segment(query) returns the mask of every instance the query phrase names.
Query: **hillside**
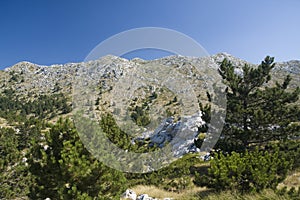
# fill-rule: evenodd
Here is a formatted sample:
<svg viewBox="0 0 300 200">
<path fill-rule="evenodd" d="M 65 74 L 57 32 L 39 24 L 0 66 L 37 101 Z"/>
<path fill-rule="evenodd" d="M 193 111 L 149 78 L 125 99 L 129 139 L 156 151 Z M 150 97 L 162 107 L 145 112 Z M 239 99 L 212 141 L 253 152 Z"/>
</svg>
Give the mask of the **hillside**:
<svg viewBox="0 0 300 200">
<path fill-rule="evenodd" d="M 221 79 L 217 71 L 219 62 L 226 58 L 232 62 L 235 66 L 243 66 L 245 63 L 256 66 L 226 53 L 219 54 L 202 58 L 178 56 L 171 56 L 159 59 L 147 61 L 138 58 L 129 60 L 110 55 L 103 57 L 98 60 L 92 61 L 85 63 L 68 63 L 63 65 L 41 66 L 27 62 L 21 62 L 1 72 L 0 78 L 1 84 L 0 91 L 4 91 L 8 89 L 15 91 L 14 97 L 24 101 L 33 100 L 42 95 L 47 95 L 61 93 L 68 99 L 69 104 L 77 105 L 77 107 L 82 106 L 92 99 L 97 105 L 91 108 L 98 117 L 102 114 L 108 112 L 113 113 L 119 126 L 124 127 L 129 126 L 122 120 L 130 115 L 139 115 L 145 113 L 145 109 L 149 107 L 148 116 L 137 116 L 133 119 L 139 125 L 132 134 L 136 138 L 154 137 L 151 133 L 158 132 L 157 127 L 167 125 L 162 123 L 162 120 L 172 116 L 172 123 L 175 129 L 179 117 L 188 116 L 194 116 L 190 122 L 191 126 L 187 129 L 192 129 L 193 124 L 202 125 L 201 119 L 196 118 L 202 115 L 194 110 L 199 110 L 198 102 L 207 103 L 206 92 L 214 93 L 213 84 L 221 81 Z M 299 85 L 300 61 L 290 61 L 282 63 L 276 63 L 276 67 L 272 72 L 272 82 L 283 80 L 286 75 L 292 76 L 291 88 L 295 88 Z M 191 146 L 196 135 L 191 136 L 185 135 L 184 138 L 190 141 L 182 144 L 178 140 L 175 145 L 177 150 L 174 154 L 180 156 L 191 150 L 194 151 L 194 147 Z M 98 87 L 93 93 L 97 93 L 100 95 L 92 94 L 86 95 L 87 91 L 92 92 L 86 89 L 85 81 L 91 77 L 93 77 L 89 84 L 92 87 Z M 173 138 L 172 133 L 163 136 L 169 143 Z M 162 145 L 159 137 L 152 138 L 158 145 Z M 146 127 L 147 124 L 147 129 L 142 131 L 140 127 Z M 239 73 L 240 69 L 236 69 L 236 73 Z M 133 131 L 133 127 L 126 131 Z M 146 121 L 151 119 L 152 124 Z M 141 113 L 136 113 L 139 108 Z M 160 127 L 161 131 L 163 131 L 163 127 Z M 151 97 L 155 94 L 155 98 Z M 181 146 L 181 150 L 177 149 Z M 82 94 L 76 95 L 81 92 Z"/>
<path fill-rule="evenodd" d="M 219 136 L 212 135 L 203 130 L 207 123 L 207 115 L 200 106 L 210 104 L 215 113 L 220 112 L 220 120 L 224 116 L 224 99 L 218 99 L 218 89 L 226 90 L 218 71 L 221 62 L 226 58 L 236 66 L 234 73 L 243 77 L 242 65 L 247 64 L 254 68 L 258 66 L 247 62 L 226 53 L 221 53 L 203 58 L 179 56 L 171 56 L 153 60 L 143 60 L 139 58 L 129 60 L 111 55 L 106 56 L 94 61 L 46 66 L 42 66 L 28 62 L 21 62 L 0 72 L 0 165 L 1 169 L 0 188 L 0 199 L 28 198 L 33 199 L 59 198 L 70 199 L 88 199 L 94 197 L 98 199 L 115 199 L 129 187 L 144 191 L 155 186 L 155 191 L 167 190 L 171 196 L 185 198 L 202 197 L 214 190 L 207 189 L 204 175 L 208 174 L 209 163 L 202 157 L 212 150 Z M 292 91 L 299 87 L 300 77 L 300 61 L 293 61 L 277 63 L 271 72 L 272 80 L 263 86 L 274 86 L 288 75 L 292 78 L 288 90 Z M 299 187 L 299 161 L 295 161 L 288 174 L 296 174 L 296 178 L 290 177 L 281 182 L 280 187 Z M 299 154 L 299 145 L 296 140 L 285 146 L 279 146 L 294 152 L 289 155 L 287 150 L 279 155 L 294 159 Z M 95 130 L 91 126 L 96 123 L 99 125 L 109 140 L 115 145 L 117 150 L 102 146 L 104 135 L 93 135 Z M 206 138 L 200 146 L 194 142 L 202 137 Z M 213 131 L 217 131 L 219 124 L 211 125 Z M 191 196 L 184 196 L 187 191 L 193 191 Z M 81 119 L 88 120 L 81 124 Z M 175 195 L 176 191 L 182 195 Z M 300 103 L 299 98 L 296 107 Z"/>
</svg>

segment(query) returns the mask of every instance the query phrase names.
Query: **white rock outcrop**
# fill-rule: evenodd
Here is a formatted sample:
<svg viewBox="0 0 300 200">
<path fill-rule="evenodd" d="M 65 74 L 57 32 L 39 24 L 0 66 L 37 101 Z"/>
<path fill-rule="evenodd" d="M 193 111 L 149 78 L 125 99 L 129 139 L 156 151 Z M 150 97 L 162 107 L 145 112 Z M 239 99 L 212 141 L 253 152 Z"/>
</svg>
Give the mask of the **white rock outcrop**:
<svg viewBox="0 0 300 200">
<path fill-rule="evenodd" d="M 128 189 L 121 195 L 121 199 L 136 200 L 137 200 L 137 195 L 133 190 L 129 189 Z"/>
<path fill-rule="evenodd" d="M 201 117 L 203 115 L 199 112 L 191 116 L 183 116 L 180 121 L 174 122 L 174 118 L 170 117 L 163 121 L 163 123 L 155 130 L 153 135 L 150 138 L 150 146 L 157 146 L 161 148 L 167 144 L 171 144 L 172 148 L 172 153 L 173 151 L 175 157 L 179 157 L 187 153 L 192 152 L 197 152 L 198 150 L 194 145 L 194 141 L 198 135 L 198 128 L 205 124 Z M 144 138 L 139 138 L 140 141 Z"/>
</svg>

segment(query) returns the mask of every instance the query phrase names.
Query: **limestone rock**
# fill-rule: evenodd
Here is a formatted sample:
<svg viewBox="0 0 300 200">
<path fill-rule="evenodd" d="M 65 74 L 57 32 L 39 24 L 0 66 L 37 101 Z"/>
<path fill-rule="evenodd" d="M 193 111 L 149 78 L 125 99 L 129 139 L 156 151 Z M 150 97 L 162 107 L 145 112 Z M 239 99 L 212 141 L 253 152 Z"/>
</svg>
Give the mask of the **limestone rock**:
<svg viewBox="0 0 300 200">
<path fill-rule="evenodd" d="M 142 194 L 138 196 L 137 199 L 138 200 L 158 200 L 155 198 L 149 197 L 148 194 Z"/>
<path fill-rule="evenodd" d="M 136 194 L 133 190 L 129 189 L 127 189 L 122 195 L 121 197 L 122 199 L 135 200 L 137 199 L 137 195 Z"/>
<path fill-rule="evenodd" d="M 153 146 L 155 145 L 161 148 L 165 146 L 168 142 L 172 145 L 174 156 L 179 157 L 187 153 L 192 152 L 197 152 L 198 150 L 194 145 L 194 139 L 196 139 L 198 135 L 198 127 L 199 127 L 205 124 L 201 117 L 202 116 L 201 111 L 191 116 L 184 116 L 179 122 L 174 122 L 174 118 L 171 117 L 164 120 L 162 124 L 155 130 L 153 135 L 150 138 L 151 142 L 150 145 Z"/>
</svg>

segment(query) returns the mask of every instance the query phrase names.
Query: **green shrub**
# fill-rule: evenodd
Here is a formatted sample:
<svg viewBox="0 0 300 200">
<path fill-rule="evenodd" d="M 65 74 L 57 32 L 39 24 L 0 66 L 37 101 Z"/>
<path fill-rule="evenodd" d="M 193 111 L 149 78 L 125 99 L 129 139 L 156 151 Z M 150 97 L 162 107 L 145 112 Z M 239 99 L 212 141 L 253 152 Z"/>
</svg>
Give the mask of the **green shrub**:
<svg viewBox="0 0 300 200">
<path fill-rule="evenodd" d="M 211 166 L 209 170 L 209 186 L 214 188 L 218 190 L 224 190 L 228 189 L 235 190 L 239 191 L 243 193 L 245 192 L 260 191 L 266 188 L 275 188 L 281 180 L 282 181 L 286 176 L 287 172 L 291 167 L 292 163 L 287 161 L 280 156 L 278 149 L 272 153 L 261 151 L 256 148 L 253 152 L 237 153 L 233 152 L 229 155 L 218 154 L 211 162 Z"/>
<path fill-rule="evenodd" d="M 40 141 L 36 141 L 29 154 L 29 170 L 35 180 L 34 186 L 30 188 L 30 192 L 29 197 L 32 199 L 44 199 L 48 197 L 52 199 L 112 199 L 117 196 L 126 189 L 126 180 L 123 173 L 108 167 L 94 158 L 85 148 L 79 137 L 74 126 L 70 120 L 64 120 L 60 119 L 56 124 L 52 126 L 49 132 L 45 133 L 45 139 Z"/>
<path fill-rule="evenodd" d="M 24 158 L 26 159 L 22 153 L 18 148 L 18 138 L 16 132 L 11 128 L 0 128 L 0 199 L 16 199 L 21 198 L 25 196 L 29 193 L 29 189 L 32 184 L 32 180 L 29 173 L 27 172 L 28 168 L 28 164 Z"/>
<path fill-rule="evenodd" d="M 286 140 L 286 141 L 275 143 L 271 143 L 266 146 L 266 150 L 267 148 L 270 152 L 271 151 L 274 149 L 279 148 L 279 152 L 281 157 L 283 157 L 287 160 L 293 160 L 293 163 L 292 168 L 295 169 L 300 168 L 300 141 L 298 140 Z"/>
<path fill-rule="evenodd" d="M 148 105 L 144 104 L 146 105 L 143 105 L 143 107 L 136 106 L 130 116 L 131 116 L 132 120 L 139 126 L 143 126 L 144 127 L 148 125 L 149 123 L 150 125 L 151 120 L 149 114 L 145 109 Z"/>
<path fill-rule="evenodd" d="M 132 186 L 141 184 L 146 185 L 153 185 L 166 190 L 176 192 L 181 192 L 185 189 L 191 187 L 193 183 L 191 177 L 192 172 L 190 171 L 195 164 L 200 162 L 199 158 L 194 154 L 186 154 L 181 158 L 173 162 L 169 165 L 156 171 L 151 172 L 142 174 L 126 173 L 126 177 L 130 184 Z"/>
</svg>

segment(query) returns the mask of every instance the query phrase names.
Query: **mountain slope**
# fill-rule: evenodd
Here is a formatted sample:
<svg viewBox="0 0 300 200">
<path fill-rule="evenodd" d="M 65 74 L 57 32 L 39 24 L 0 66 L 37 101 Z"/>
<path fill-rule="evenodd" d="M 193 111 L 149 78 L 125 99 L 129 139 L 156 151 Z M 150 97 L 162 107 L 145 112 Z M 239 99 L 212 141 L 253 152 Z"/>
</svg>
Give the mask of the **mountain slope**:
<svg viewBox="0 0 300 200">
<path fill-rule="evenodd" d="M 74 119 L 71 110 L 79 106 L 93 118 L 104 118 L 103 128 L 113 133 L 107 134 L 110 140 L 123 150 L 133 151 L 139 153 L 148 152 L 155 152 L 159 148 L 171 145 L 175 157 L 182 157 L 177 163 L 152 174 L 150 178 L 137 175 L 126 174 L 126 178 L 136 184 L 145 182 L 171 189 L 175 187 L 192 185 L 190 169 L 195 170 L 205 171 L 208 163 L 204 163 L 197 154 L 185 154 L 190 151 L 198 151 L 194 144 L 194 140 L 202 130 L 198 129 L 205 123 L 202 118 L 203 113 L 199 112 L 199 102 L 204 103 L 208 102 L 206 91 L 213 92 L 213 83 L 220 80 L 218 72 L 218 63 L 227 58 L 235 65 L 242 66 L 247 62 L 224 53 L 202 58 L 178 56 L 172 56 L 150 61 L 146 61 L 138 58 L 129 60 L 109 55 L 94 61 L 83 63 L 70 63 L 62 65 L 41 66 L 27 62 L 21 62 L 0 72 L 0 155 L 1 178 L 0 191 L 0 197 L 13 194 L 14 198 L 35 194 L 40 190 L 45 192 L 44 200 L 51 193 L 42 187 L 34 191 L 31 187 L 47 186 L 51 185 L 53 196 L 57 195 L 57 185 L 63 192 L 69 192 L 73 185 L 78 187 L 80 191 L 87 191 L 92 193 L 86 186 L 92 187 L 101 185 L 94 182 L 94 178 L 98 177 L 97 181 L 104 184 L 123 179 L 120 173 L 107 168 L 95 159 L 95 155 L 88 152 L 79 138 L 71 121 L 57 120 L 67 115 Z M 272 84 L 276 81 L 282 82 L 284 77 L 289 74 L 292 78 L 291 89 L 299 86 L 300 61 L 289 61 L 277 64 L 272 73 L 273 77 Z M 92 167 L 106 170 L 113 175 L 103 183 L 102 176 L 94 176 Z M 112 192 L 119 192 L 124 189 L 115 187 Z M 145 165 L 138 162 L 136 166 L 142 169 Z M 239 67 L 235 73 L 242 73 Z M 127 162 L 124 164 L 129 166 L 133 163 Z M 59 121 L 55 126 L 52 121 Z M 153 167 L 144 171 L 157 169 Z M 74 178 L 73 182 L 69 181 L 70 177 Z M 118 183 L 125 187 L 122 181 Z M 137 160 L 142 161 L 140 155 Z M 53 174 L 54 168 L 58 172 Z M 71 174 L 64 174 L 67 170 Z M 132 122 L 127 125 L 127 120 Z"/>
</svg>

